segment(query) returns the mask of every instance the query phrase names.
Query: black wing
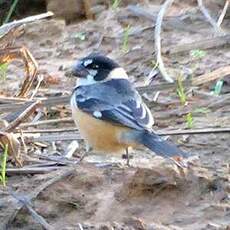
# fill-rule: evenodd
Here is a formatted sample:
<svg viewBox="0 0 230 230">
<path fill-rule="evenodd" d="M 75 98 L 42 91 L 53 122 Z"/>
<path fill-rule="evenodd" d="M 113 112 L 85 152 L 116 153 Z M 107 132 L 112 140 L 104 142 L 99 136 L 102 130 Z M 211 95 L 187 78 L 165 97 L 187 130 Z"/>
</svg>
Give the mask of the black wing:
<svg viewBox="0 0 230 230">
<path fill-rule="evenodd" d="M 72 98 L 72 106 L 76 106 L 80 109 L 90 114 L 99 119 L 105 120 L 123 125 L 129 127 L 140 130 L 146 129 L 150 129 L 153 124 L 153 119 L 152 115 L 150 111 L 144 103 L 141 98 L 137 91 L 133 88 L 128 80 L 122 79 L 118 79 L 114 80 L 111 80 L 103 83 L 84 86 L 80 86 L 75 89 Z"/>
</svg>

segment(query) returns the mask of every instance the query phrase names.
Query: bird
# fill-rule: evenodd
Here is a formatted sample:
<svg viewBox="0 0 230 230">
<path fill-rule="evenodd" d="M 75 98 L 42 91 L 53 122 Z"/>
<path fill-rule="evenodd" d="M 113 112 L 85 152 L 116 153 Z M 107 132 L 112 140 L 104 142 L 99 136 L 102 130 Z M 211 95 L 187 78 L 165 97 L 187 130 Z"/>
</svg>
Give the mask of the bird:
<svg viewBox="0 0 230 230">
<path fill-rule="evenodd" d="M 71 75 L 77 77 L 76 84 L 73 90 L 70 101 L 73 119 L 79 130 L 81 136 L 85 141 L 87 151 L 95 150 L 104 153 L 118 153 L 122 152 L 128 154 L 129 147 L 135 148 L 139 146 L 144 146 L 151 150 L 155 156 L 155 154 L 159 155 L 163 157 L 176 160 L 176 162 L 184 167 L 183 159 L 188 158 L 190 154 L 181 150 L 173 143 L 165 140 L 154 132 L 153 128 L 154 120 L 150 110 L 144 102 L 141 96 L 130 81 L 125 69 L 120 66 L 116 61 L 100 53 L 92 53 L 75 61 L 72 66 Z"/>
</svg>

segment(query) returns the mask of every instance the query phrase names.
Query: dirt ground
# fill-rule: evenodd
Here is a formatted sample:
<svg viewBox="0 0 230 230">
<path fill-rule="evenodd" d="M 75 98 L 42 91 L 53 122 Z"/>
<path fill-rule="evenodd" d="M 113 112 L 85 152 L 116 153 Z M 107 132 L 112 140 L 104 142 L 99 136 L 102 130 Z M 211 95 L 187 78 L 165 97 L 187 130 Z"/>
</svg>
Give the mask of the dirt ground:
<svg viewBox="0 0 230 230">
<path fill-rule="evenodd" d="M 41 173 L 24 173 L 19 171 L 9 173 L 7 185 L 21 197 L 30 201 L 33 209 L 47 221 L 53 228 L 62 229 L 177 229 L 193 230 L 197 229 L 230 230 L 230 224 L 230 140 L 230 133 L 210 133 L 206 134 L 170 136 L 170 138 L 185 150 L 201 157 L 187 169 L 182 170 L 170 161 L 150 154 L 147 150 L 140 149 L 132 151 L 131 167 L 127 167 L 120 155 L 89 155 L 78 165 L 55 163 L 56 170 L 48 170 Z M 142 15 L 138 16 L 128 7 L 105 10 L 95 21 L 87 20 L 66 26 L 64 20 L 52 19 L 28 24 L 25 28 L 25 34 L 16 41 L 17 46 L 24 45 L 31 51 L 39 65 L 39 75 L 44 76 L 44 82 L 37 93 L 36 98 L 67 96 L 71 94 L 75 79 L 64 77 L 73 61 L 94 51 L 100 51 L 117 60 L 127 71 L 132 81 L 139 87 L 143 85 L 154 64 L 154 22 Z M 193 115 L 193 129 L 200 128 L 230 127 L 230 109 L 229 100 L 222 100 L 230 96 L 229 84 L 225 84 L 220 97 L 209 94 L 216 82 L 209 82 L 198 87 L 186 86 L 188 105 L 182 106 L 177 95 L 175 86 L 168 87 L 157 71 L 153 82 L 141 91 L 155 118 L 154 129 L 159 131 L 186 129 L 185 115 L 189 109 Z M 213 28 L 202 17 L 201 13 L 188 5 L 176 4 L 171 7 L 163 24 L 162 39 L 162 48 L 169 51 L 176 45 L 202 40 L 214 36 Z M 193 58 L 189 52 L 162 55 L 168 71 L 174 76 L 181 74 L 189 79 L 230 64 L 230 49 L 228 45 L 207 50 L 205 56 L 199 59 Z M 9 193 L 8 189 L 0 187 L 0 229 L 44 229 L 36 221 L 28 210 Z M 67 131 L 60 134 L 62 141 L 39 141 L 28 144 L 28 154 L 22 154 L 24 170 L 43 163 L 43 168 L 50 169 L 46 164 L 52 162 L 41 158 L 42 153 L 49 156 L 63 155 L 72 140 L 65 141 L 63 137 L 76 133 Z M 9 66 L 7 79 L 1 81 L 0 95 L 13 96 L 20 86 L 23 74 L 23 64 L 17 61 Z M 71 117 L 69 104 L 39 108 L 41 120 Z M 58 128 L 67 129 L 74 127 L 73 121 L 23 128 L 27 131 Z M 130 28 L 128 42 L 128 52 L 123 52 L 124 31 L 128 24 Z M 78 159 L 84 152 L 84 143 L 78 139 L 79 147 L 70 161 Z M 160 5 L 143 6 L 145 12 L 156 14 Z M 229 33 L 230 20 L 226 19 L 221 26 Z M 160 93 L 157 101 L 152 101 L 158 90 Z M 188 15 L 183 21 L 179 20 L 181 15 Z M 10 162 L 8 168 L 16 168 Z M 49 135 L 44 132 L 41 136 Z"/>
</svg>

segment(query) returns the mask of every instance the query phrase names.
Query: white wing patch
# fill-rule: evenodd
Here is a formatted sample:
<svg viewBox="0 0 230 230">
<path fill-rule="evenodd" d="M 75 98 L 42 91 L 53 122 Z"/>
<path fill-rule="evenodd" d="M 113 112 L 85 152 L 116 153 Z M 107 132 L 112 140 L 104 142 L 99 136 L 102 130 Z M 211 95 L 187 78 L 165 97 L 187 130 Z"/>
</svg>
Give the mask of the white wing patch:
<svg viewBox="0 0 230 230">
<path fill-rule="evenodd" d="M 92 64 L 93 60 L 92 59 L 88 59 L 84 61 L 83 64 L 85 67 L 86 67 L 91 64 Z"/>
<path fill-rule="evenodd" d="M 102 113 L 99 111 L 94 111 L 93 114 L 93 116 L 97 118 L 101 118 L 102 117 Z"/>
<path fill-rule="evenodd" d="M 145 109 L 143 109 L 147 112 L 146 116 L 147 114 L 149 118 L 149 121 L 147 127 L 150 128 L 154 125 L 154 119 L 151 112 L 147 106 L 145 106 L 147 105 L 143 103 L 143 105 Z"/>
<path fill-rule="evenodd" d="M 146 112 L 147 114 L 146 109 L 146 108 L 145 104 L 142 104 L 142 113 L 140 117 L 142 119 L 144 119 L 146 116 Z"/>
</svg>

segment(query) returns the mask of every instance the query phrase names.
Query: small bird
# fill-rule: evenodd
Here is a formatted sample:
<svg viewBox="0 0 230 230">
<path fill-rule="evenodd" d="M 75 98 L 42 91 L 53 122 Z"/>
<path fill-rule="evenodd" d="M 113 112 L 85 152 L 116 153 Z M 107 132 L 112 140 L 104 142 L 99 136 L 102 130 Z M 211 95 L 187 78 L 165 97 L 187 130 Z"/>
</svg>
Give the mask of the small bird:
<svg viewBox="0 0 230 230">
<path fill-rule="evenodd" d="M 77 77 L 77 82 L 71 97 L 71 106 L 73 118 L 80 131 L 80 135 L 84 138 L 88 151 L 92 150 L 103 152 L 118 152 L 125 151 L 128 155 L 128 147 L 144 146 L 148 148 L 158 155 L 180 161 L 181 159 L 189 157 L 190 154 L 186 153 L 181 150 L 174 144 L 163 139 L 153 132 L 152 127 L 154 122 L 153 117 L 149 109 L 143 101 L 140 95 L 129 80 L 126 72 L 120 65 L 111 59 L 101 54 L 93 53 L 75 62 L 72 68 L 72 75 Z"/>
</svg>

